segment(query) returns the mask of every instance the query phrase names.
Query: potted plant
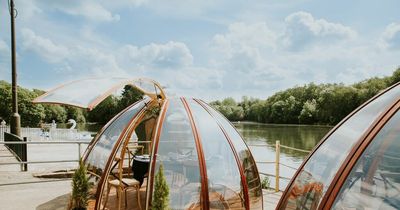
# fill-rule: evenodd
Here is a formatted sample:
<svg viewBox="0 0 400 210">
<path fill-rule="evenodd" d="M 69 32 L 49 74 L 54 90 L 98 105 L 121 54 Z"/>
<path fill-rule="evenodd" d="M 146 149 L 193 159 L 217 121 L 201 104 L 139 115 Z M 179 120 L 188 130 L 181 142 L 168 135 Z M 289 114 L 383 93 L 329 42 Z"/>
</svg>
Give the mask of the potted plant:
<svg viewBox="0 0 400 210">
<path fill-rule="evenodd" d="M 261 183 L 262 189 L 269 189 L 270 187 L 270 181 L 268 176 L 264 176 L 264 178 Z"/>
<path fill-rule="evenodd" d="M 79 162 L 79 166 L 78 168 L 73 175 L 72 179 L 72 183 L 71 208 L 73 210 L 86 210 L 89 198 L 89 192 L 91 185 L 87 176 L 86 177 L 87 171 L 86 167 L 82 161 L 81 159 Z"/>
<path fill-rule="evenodd" d="M 155 210 L 169 210 L 169 188 L 166 181 L 163 170 L 163 165 L 161 164 L 157 173 L 155 176 L 154 187 L 154 192 L 152 204 L 152 209 Z"/>
</svg>

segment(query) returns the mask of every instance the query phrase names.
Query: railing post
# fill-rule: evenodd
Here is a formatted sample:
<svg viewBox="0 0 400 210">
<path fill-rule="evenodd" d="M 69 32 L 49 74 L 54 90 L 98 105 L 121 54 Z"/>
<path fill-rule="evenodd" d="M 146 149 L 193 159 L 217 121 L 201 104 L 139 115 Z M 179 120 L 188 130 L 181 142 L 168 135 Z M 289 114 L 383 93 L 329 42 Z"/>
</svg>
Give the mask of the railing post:
<svg viewBox="0 0 400 210">
<path fill-rule="evenodd" d="M 27 162 L 27 144 L 22 144 L 21 147 L 21 151 L 22 149 L 21 153 L 22 157 L 21 156 L 21 161 L 26 162 Z M 21 163 L 21 171 L 28 171 L 28 165 L 27 163 L 23 163 L 22 165 Z M 27 137 L 23 137 L 23 142 L 27 142 Z"/>
<path fill-rule="evenodd" d="M 275 192 L 278 192 L 279 190 L 279 180 L 280 174 L 279 170 L 280 160 L 280 141 L 278 141 L 280 140 L 276 141 L 276 146 L 275 144 L 276 148 L 275 169 Z"/>
<path fill-rule="evenodd" d="M 78 143 L 78 161 L 80 161 L 81 157 L 81 143 Z"/>
</svg>

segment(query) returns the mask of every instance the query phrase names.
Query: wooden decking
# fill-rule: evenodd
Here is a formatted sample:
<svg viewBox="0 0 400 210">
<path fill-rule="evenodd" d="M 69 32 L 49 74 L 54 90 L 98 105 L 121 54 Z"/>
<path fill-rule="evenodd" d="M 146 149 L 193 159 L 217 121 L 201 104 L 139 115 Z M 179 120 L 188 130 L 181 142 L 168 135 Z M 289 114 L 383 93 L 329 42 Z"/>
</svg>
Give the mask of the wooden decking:
<svg viewBox="0 0 400 210">
<path fill-rule="evenodd" d="M 272 190 L 263 190 L 263 194 L 264 210 L 274 210 L 280 199 L 282 195 L 282 192 L 276 192 Z M 68 204 L 70 194 L 67 194 L 56 198 L 37 207 L 38 210 L 57 209 L 61 210 L 66 208 Z M 121 209 L 132 210 L 139 210 L 137 203 L 136 195 L 136 191 L 132 189 L 128 189 L 128 205 L 125 209 L 124 199 L 121 200 Z M 105 209 L 108 210 L 118 209 L 117 204 L 119 202 L 114 189 L 112 189 L 110 193 L 109 199 L 107 205 L 107 207 L 101 206 L 101 210 Z M 142 210 L 146 209 L 145 208 L 145 196 L 146 196 L 145 192 L 146 188 L 142 186 L 141 191 L 141 198 Z M 88 209 L 90 210 L 94 209 L 94 199 L 92 203 L 90 201 Z"/>
<path fill-rule="evenodd" d="M 124 196 L 121 200 L 121 209 L 132 210 L 140 210 L 139 205 L 138 207 L 137 199 L 136 190 L 132 189 L 128 189 L 127 192 L 127 196 L 128 200 L 127 201 L 128 205 L 129 206 L 125 207 Z M 107 204 L 106 208 L 103 207 L 105 206 L 101 206 L 101 209 L 113 210 L 114 209 L 118 209 L 118 197 L 117 199 L 115 188 L 111 190 L 109 198 Z M 141 187 L 140 191 L 141 203 L 142 209 L 145 209 L 146 201 L 146 189 L 145 187 Z"/>
<path fill-rule="evenodd" d="M 264 210 L 271 210 L 275 209 L 282 195 L 282 191 L 276 192 L 273 190 L 263 190 L 263 194 Z"/>
<path fill-rule="evenodd" d="M 264 210 L 274 210 L 276 207 L 282 195 L 282 192 L 276 192 L 273 190 L 263 190 L 263 194 Z M 128 190 L 128 207 L 125 209 L 134 210 L 139 210 L 136 199 L 136 192 L 133 190 Z M 109 201 L 109 203 L 105 209 L 117 209 L 116 203 L 117 199 L 115 196 L 115 192 L 112 192 Z M 142 187 L 141 192 L 141 199 L 142 209 L 145 209 L 145 188 Z M 124 209 L 124 207 L 123 203 L 121 207 L 123 207 Z"/>
</svg>

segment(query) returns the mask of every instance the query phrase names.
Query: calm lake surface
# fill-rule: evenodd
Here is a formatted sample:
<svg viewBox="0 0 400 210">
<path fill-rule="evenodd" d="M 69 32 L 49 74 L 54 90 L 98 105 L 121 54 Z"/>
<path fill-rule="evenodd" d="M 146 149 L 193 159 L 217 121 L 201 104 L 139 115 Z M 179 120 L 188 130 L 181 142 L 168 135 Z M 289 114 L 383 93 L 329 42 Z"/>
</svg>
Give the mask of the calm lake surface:
<svg viewBox="0 0 400 210">
<path fill-rule="evenodd" d="M 292 147 L 305 150 L 312 150 L 315 145 L 322 139 L 332 127 L 328 126 L 315 126 L 293 125 L 260 124 L 260 123 L 234 123 L 235 126 L 245 139 L 251 150 L 256 161 L 275 161 L 275 144 L 278 139 L 281 145 Z M 298 168 L 308 153 L 295 151 L 289 149 L 281 148 L 280 162 L 291 167 L 280 165 L 280 176 L 284 177 L 291 178 L 295 172 L 295 170 L 289 167 Z M 270 174 L 275 174 L 275 165 L 273 164 L 257 163 L 259 171 Z M 284 190 L 289 180 L 282 180 L 280 182 L 280 189 Z M 275 186 L 275 182 L 274 177 L 270 177 L 271 186 Z M 266 145 L 264 146 L 250 146 L 252 145 Z"/>
<path fill-rule="evenodd" d="M 251 150 L 256 161 L 275 161 L 275 143 L 278 139 L 281 145 L 292 147 L 305 150 L 312 150 L 313 148 L 332 127 L 328 126 L 315 126 L 293 125 L 261 124 L 259 123 L 242 122 L 240 123 L 234 123 L 235 126 L 245 139 Z M 294 168 L 298 168 L 308 153 L 295 151 L 289 149 L 281 148 L 280 162 Z M 84 124 L 78 123 L 76 128 L 80 131 L 94 133 L 101 129 L 102 125 L 96 124 Z M 275 165 L 273 164 L 257 163 L 260 172 L 271 174 L 275 174 Z M 280 169 L 280 176 L 291 178 L 295 172 L 295 170 L 281 164 Z M 284 190 L 289 180 L 282 180 L 280 182 L 280 189 Z M 71 125 L 62 124 L 58 124 L 57 127 L 64 128 L 69 128 Z M 271 186 L 275 186 L 275 181 L 273 177 L 270 177 Z M 252 145 L 264 145 L 262 146 L 250 146 Z"/>
</svg>

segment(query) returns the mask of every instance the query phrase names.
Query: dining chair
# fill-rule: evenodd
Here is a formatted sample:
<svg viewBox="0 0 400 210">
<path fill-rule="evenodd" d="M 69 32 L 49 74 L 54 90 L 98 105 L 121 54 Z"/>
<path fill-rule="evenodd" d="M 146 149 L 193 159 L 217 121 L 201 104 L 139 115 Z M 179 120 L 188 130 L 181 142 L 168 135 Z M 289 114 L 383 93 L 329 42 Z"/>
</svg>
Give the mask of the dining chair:
<svg viewBox="0 0 400 210">
<path fill-rule="evenodd" d="M 140 188 L 141 186 L 139 181 L 133 178 L 124 178 L 123 175 L 123 171 L 121 166 L 122 164 L 119 158 L 116 158 L 115 161 L 116 162 L 113 167 L 112 172 L 116 165 L 120 165 L 118 172 L 118 175 L 116 175 L 112 174 L 114 178 L 108 181 L 107 192 L 104 205 L 103 210 L 106 208 L 109 195 L 111 188 L 115 188 L 116 189 L 117 201 L 118 210 L 122 209 L 121 208 L 121 201 L 122 193 L 124 194 L 125 202 L 125 208 L 126 210 L 128 204 L 127 199 L 127 191 L 130 187 L 131 188 L 135 189 L 137 194 L 137 201 L 139 209 L 141 210 L 140 195 Z"/>
</svg>

